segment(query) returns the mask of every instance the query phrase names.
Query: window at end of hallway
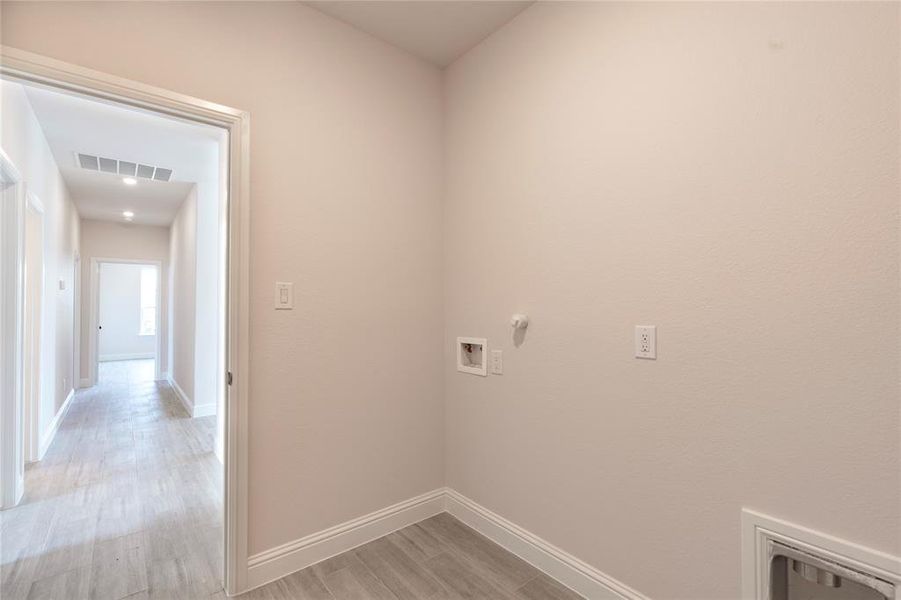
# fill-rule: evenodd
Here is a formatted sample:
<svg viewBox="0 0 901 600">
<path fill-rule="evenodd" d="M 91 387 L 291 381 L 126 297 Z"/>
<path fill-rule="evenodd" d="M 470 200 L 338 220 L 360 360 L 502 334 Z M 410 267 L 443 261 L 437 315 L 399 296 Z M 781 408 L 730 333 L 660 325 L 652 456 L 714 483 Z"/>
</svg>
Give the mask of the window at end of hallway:
<svg viewBox="0 0 901 600">
<path fill-rule="evenodd" d="M 155 267 L 149 267 L 141 269 L 140 284 L 141 307 L 139 336 L 151 336 L 156 335 L 156 314 L 157 308 L 156 304 L 157 294 L 157 276 Z"/>
</svg>

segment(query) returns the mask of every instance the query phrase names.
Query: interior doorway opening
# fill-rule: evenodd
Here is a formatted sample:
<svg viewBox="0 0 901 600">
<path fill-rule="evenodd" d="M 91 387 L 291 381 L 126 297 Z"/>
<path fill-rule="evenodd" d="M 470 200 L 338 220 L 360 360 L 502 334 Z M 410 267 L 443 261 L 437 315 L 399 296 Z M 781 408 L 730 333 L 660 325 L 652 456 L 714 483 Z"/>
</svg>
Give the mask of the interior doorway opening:
<svg viewBox="0 0 901 600">
<path fill-rule="evenodd" d="M 112 382 L 119 376 L 133 380 L 136 376 L 147 381 L 163 381 L 164 377 L 161 367 L 162 361 L 162 262 L 153 260 L 134 260 L 103 258 L 92 258 L 91 273 L 91 318 L 93 335 L 90 346 L 91 350 L 92 380 L 95 384 Z M 125 366 L 111 363 L 131 363 Z"/>
<path fill-rule="evenodd" d="M 2 328 L 17 337 L 3 339 L 0 360 L 13 367 L 4 373 L 2 412 L 15 416 L 0 433 L 4 461 L 0 473 L 5 523 L 27 530 L 34 503 L 47 493 L 56 499 L 41 543 L 21 550 L 21 556 L 40 556 L 72 541 L 70 516 L 86 514 L 76 545 L 89 548 L 131 535 L 141 547 L 147 573 L 162 572 L 173 558 L 192 563 L 202 577 L 190 591 L 203 597 L 238 588 L 235 550 L 245 554 L 244 541 L 226 533 L 229 521 L 233 531 L 238 519 L 226 520 L 227 458 L 238 439 L 229 437 L 229 384 L 239 372 L 237 356 L 229 353 L 238 319 L 238 302 L 229 302 L 233 241 L 230 232 L 232 184 L 238 179 L 232 169 L 231 123 L 191 119 L 52 86 L 0 79 L 9 110 L 3 112 L 27 133 L 9 144 L 28 178 L 4 176 L 4 206 L 0 240 L 18 248 L 0 267 L 14 275 L 3 280 Z M 47 569 L 17 570 L 35 581 L 3 580 L 3 596 L 26 597 L 41 578 L 56 576 Z M 125 512 L 106 523 L 103 506 L 81 506 L 77 497 L 84 494 Z M 154 552 L 163 537 L 184 555 L 170 556 Z M 23 192 L 31 186 L 47 194 L 44 204 Z M 110 565 L 91 564 L 91 576 L 106 581 L 101 572 Z M 178 589 L 156 589 L 163 597 L 184 594 L 183 581 Z M 152 582 L 136 581 L 135 593 Z M 100 490 L 115 490 L 118 497 L 106 497 Z"/>
<path fill-rule="evenodd" d="M 212 376 L 222 388 L 217 394 L 223 405 L 218 416 L 221 448 L 218 458 L 220 478 L 208 482 L 215 490 L 224 513 L 215 518 L 219 533 L 205 538 L 207 548 L 218 549 L 218 573 L 210 579 L 230 595 L 246 590 L 248 572 L 247 503 L 247 399 L 249 387 L 249 144 L 249 114 L 245 111 L 15 49 L 0 46 L 0 83 L 12 82 L 132 110 L 137 113 L 167 118 L 171 122 L 211 127 L 220 133 L 217 200 L 215 214 L 218 241 L 212 254 L 219 263 L 220 280 L 216 287 L 206 284 L 203 290 L 221 306 L 212 319 L 222 325 L 220 351 L 212 353 L 219 372 Z M 3 366 L 0 376 L 0 498 L 4 510 L 22 502 L 24 473 L 22 369 L 23 309 L 21 297 L 26 177 L 32 155 L 15 151 L 11 157 L 0 148 L 0 180 L 3 202 L 0 212 L 0 241 L 6 250 L 0 258 L 0 362 Z M 90 387 L 86 330 L 90 327 L 82 301 L 74 309 L 76 348 L 67 356 L 55 356 L 55 366 L 68 363 L 76 376 L 68 382 L 74 388 Z M 81 299 L 88 297 L 89 283 L 86 273 L 91 259 L 78 249 L 68 279 L 59 283 L 53 275 L 46 278 L 47 293 L 65 285 Z M 5 102 L 3 116 L 11 119 L 11 108 L 20 100 Z M 170 320 L 161 330 L 166 336 L 174 325 Z M 166 364 L 163 375 L 168 379 L 173 371 Z M 64 399 L 61 412 L 65 412 L 71 394 Z M 170 280 L 165 271 L 161 277 L 164 287 Z M 4 587 L 21 583 L 4 580 Z M 173 350 L 165 343 L 166 358 Z"/>
</svg>

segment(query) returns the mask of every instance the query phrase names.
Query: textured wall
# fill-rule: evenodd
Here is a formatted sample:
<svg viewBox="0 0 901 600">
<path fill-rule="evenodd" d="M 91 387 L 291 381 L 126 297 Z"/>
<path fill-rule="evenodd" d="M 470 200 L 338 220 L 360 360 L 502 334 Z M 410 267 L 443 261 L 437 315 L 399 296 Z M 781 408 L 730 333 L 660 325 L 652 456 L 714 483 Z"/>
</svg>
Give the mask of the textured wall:
<svg viewBox="0 0 901 600">
<path fill-rule="evenodd" d="M 436 488 L 443 483 L 443 417 L 441 359 L 441 74 L 437 69 L 299 3 L 56 3 L 2 2 L 2 43 L 251 112 L 251 370 L 249 407 L 250 552 L 258 552 Z M 273 288 L 275 281 L 295 281 L 295 311 L 273 311 Z"/>
<path fill-rule="evenodd" d="M 75 305 L 74 301 L 75 279 L 75 259 L 79 243 L 79 219 L 40 126 L 21 85 L 2 80 L 0 84 L 0 146 L 20 172 L 27 190 L 37 197 L 43 208 L 43 252 L 44 284 L 42 314 L 42 393 L 40 416 L 40 429 L 45 432 L 74 386 Z M 59 281 L 64 281 L 65 289 L 59 290 Z"/>
<path fill-rule="evenodd" d="M 899 287 L 899 5 L 871 3 L 548 3 L 535 5 L 455 64 L 447 72 L 446 328 L 447 484 L 653 598 L 735 598 L 739 592 L 739 508 L 751 507 L 896 554 L 901 550 L 898 359 Z M 485 379 L 453 372 L 452 339 L 459 335 L 485 336 L 505 353 L 505 374 Z M 658 325 L 658 361 L 632 358 L 635 324 Z M 533 318 L 523 344 L 516 348 L 506 319 L 522 310 Z"/>
<path fill-rule="evenodd" d="M 170 376 L 193 404 L 197 404 L 195 389 L 196 344 L 197 286 L 197 223 L 198 201 L 197 185 L 195 185 L 184 200 L 169 230 L 169 258 L 171 266 L 170 296 L 171 310 L 170 344 L 169 351 L 171 368 Z"/>
<path fill-rule="evenodd" d="M 444 78 L 444 207 L 442 216 L 442 81 L 438 71 L 298 4 L 59 4 L 3 2 L 3 43 L 246 109 L 252 112 L 251 552 L 257 552 L 433 488 L 445 482 L 465 494 L 652 597 L 726 598 L 738 595 L 739 511 L 745 505 L 887 551 L 900 552 L 898 414 L 898 164 L 899 118 L 898 6 L 881 3 L 536 4 L 451 67 Z M 451 340 L 458 335 L 484 335 L 505 352 L 505 375 L 484 379 L 454 373 Z M 639 323 L 659 326 L 659 360 L 632 359 L 632 327 Z M 272 282 L 295 280 L 296 311 L 272 311 Z M 519 310 L 534 318 L 523 344 L 514 345 L 506 319 Z M 443 328 L 445 373 L 439 369 Z"/>
</svg>

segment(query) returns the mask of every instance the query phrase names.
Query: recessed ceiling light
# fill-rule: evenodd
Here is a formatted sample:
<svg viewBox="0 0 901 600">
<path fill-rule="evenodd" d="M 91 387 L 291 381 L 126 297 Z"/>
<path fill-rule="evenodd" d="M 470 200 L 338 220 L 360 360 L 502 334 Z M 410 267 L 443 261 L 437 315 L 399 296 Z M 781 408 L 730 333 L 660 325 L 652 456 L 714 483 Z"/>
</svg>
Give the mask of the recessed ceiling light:
<svg viewBox="0 0 901 600">
<path fill-rule="evenodd" d="M 135 185 L 137 184 L 137 180 L 135 178 L 131 177 L 125 177 L 124 179 L 123 177 L 123 182 L 127 185 Z"/>
<path fill-rule="evenodd" d="M 130 219 L 134 217 L 134 212 L 130 211 L 125 211 L 121 214 L 127 219 Z"/>
</svg>

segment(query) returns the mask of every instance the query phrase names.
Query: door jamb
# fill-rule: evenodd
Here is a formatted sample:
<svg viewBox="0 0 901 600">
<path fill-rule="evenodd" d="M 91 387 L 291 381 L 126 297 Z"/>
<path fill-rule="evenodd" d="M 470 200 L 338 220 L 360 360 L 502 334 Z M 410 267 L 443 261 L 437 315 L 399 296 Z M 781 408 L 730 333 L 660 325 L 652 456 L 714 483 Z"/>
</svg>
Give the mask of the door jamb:
<svg viewBox="0 0 901 600">
<path fill-rule="evenodd" d="M 250 175 L 249 152 L 250 114 L 243 111 L 7 46 L 0 46 L 0 76 L 134 107 L 183 119 L 223 127 L 229 134 L 228 187 L 228 250 L 226 260 L 227 295 L 226 300 L 227 335 L 226 365 L 233 384 L 226 387 L 225 433 L 226 437 L 225 480 L 225 589 L 230 596 L 246 590 L 248 549 L 247 528 L 248 476 L 247 467 L 247 418 L 249 379 L 249 260 Z"/>
<path fill-rule="evenodd" d="M 42 378 L 44 358 L 46 352 L 44 323 L 47 307 L 45 302 L 46 296 L 46 258 L 44 250 L 46 243 L 46 222 L 44 206 L 38 197 L 26 189 L 25 194 L 25 215 L 21 232 L 23 245 L 22 264 L 24 278 L 24 267 L 27 257 L 25 228 L 27 223 L 27 210 L 32 209 L 39 215 L 41 222 L 41 263 L 39 300 L 40 304 L 40 326 L 38 340 L 39 349 L 38 354 L 38 397 L 24 398 L 25 383 L 24 376 L 24 354 L 23 359 L 22 401 L 23 427 L 28 426 L 27 438 L 23 429 L 24 459 L 26 463 L 41 460 L 41 433 L 40 429 L 41 413 L 41 407 L 44 396 L 47 392 Z M 24 322 L 26 295 L 23 288 L 23 329 L 22 348 L 23 352 L 25 339 Z"/>
<path fill-rule="evenodd" d="M 77 390 L 81 388 L 81 366 L 82 360 L 81 343 L 82 337 L 81 332 L 82 326 L 81 322 L 82 268 L 80 250 L 76 249 L 73 263 L 73 355 L 72 359 L 73 367 L 73 389 Z"/>
<path fill-rule="evenodd" d="M 23 297 L 22 274 L 23 238 L 20 234 L 24 226 L 25 186 L 20 172 L 5 152 L 0 147 L 0 181 L 11 189 L 6 193 L 0 192 L 0 229 L 0 243 L 2 247 L 0 254 L 0 508 L 7 509 L 17 505 L 24 493 L 24 463 L 22 386 Z"/>
</svg>

